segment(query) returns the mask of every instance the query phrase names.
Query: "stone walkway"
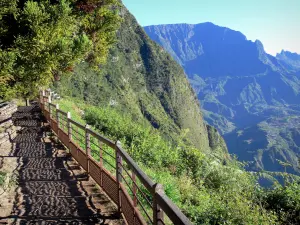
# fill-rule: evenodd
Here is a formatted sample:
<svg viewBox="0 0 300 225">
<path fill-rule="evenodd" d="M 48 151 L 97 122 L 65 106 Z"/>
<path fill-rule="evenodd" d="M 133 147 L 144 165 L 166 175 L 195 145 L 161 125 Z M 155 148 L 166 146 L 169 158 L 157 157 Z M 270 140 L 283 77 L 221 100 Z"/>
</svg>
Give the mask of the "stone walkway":
<svg viewBox="0 0 300 225">
<path fill-rule="evenodd" d="M 51 134 L 38 106 L 30 106 L 26 107 L 19 107 L 17 112 L 13 113 L 13 121 L 14 125 L 20 128 L 16 136 L 10 140 L 11 146 L 6 155 L 0 155 L 3 164 L 15 159 L 16 163 L 16 167 L 13 172 L 16 178 L 16 188 L 14 200 L 12 203 L 12 209 L 9 215 L 1 215 L 1 207 L 0 210 L 0 224 L 125 224 L 117 212 L 117 208 L 102 191 L 97 188 L 96 184 L 72 158 L 63 147 L 59 143 L 55 141 L 55 136 Z"/>
</svg>

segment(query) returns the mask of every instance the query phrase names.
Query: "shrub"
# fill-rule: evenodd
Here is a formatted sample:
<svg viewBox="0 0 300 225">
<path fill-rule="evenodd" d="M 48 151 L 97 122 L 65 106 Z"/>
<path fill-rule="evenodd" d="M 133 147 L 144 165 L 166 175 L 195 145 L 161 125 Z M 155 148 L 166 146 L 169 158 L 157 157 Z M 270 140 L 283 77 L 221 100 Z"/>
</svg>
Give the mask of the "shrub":
<svg viewBox="0 0 300 225">
<path fill-rule="evenodd" d="M 163 184 L 166 193 L 184 212 L 195 224 L 277 224 L 277 218 L 272 209 L 268 210 L 262 207 L 261 201 L 258 200 L 257 189 L 254 176 L 242 169 L 242 164 L 237 162 L 234 158 L 226 162 L 213 154 L 201 151 L 185 142 L 184 139 L 186 132 L 179 136 L 171 142 L 158 130 L 154 128 L 149 124 L 136 120 L 130 116 L 112 107 L 105 107 L 99 108 L 81 104 L 80 106 L 84 111 L 83 119 L 104 135 L 115 140 L 121 140 L 123 147 L 148 175 L 156 182 Z M 62 101 L 62 103 L 67 102 L 68 108 L 73 110 L 73 113 L 79 112 L 78 105 L 74 106 L 68 101 Z"/>
</svg>

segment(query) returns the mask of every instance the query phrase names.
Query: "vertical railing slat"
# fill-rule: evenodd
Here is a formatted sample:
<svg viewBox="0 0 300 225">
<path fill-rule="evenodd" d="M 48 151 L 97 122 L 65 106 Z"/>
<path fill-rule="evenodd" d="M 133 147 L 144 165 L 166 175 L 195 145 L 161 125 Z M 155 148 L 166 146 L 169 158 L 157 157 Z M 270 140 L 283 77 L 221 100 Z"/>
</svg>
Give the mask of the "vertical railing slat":
<svg viewBox="0 0 300 225">
<path fill-rule="evenodd" d="M 58 113 L 59 108 L 59 104 L 56 104 L 56 118 L 58 129 L 59 127 L 59 111 Z"/>
<path fill-rule="evenodd" d="M 103 187 L 103 175 L 102 177 L 103 170 L 102 172 L 103 164 L 103 146 L 102 142 L 98 139 L 99 151 L 99 157 L 100 173 L 100 187 Z"/>
</svg>

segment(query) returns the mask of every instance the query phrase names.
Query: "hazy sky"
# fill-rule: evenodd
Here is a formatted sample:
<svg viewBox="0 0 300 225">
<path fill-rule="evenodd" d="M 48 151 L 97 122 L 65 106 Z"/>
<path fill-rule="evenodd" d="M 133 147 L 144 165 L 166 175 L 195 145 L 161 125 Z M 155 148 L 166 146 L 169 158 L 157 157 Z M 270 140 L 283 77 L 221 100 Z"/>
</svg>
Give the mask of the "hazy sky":
<svg viewBox="0 0 300 225">
<path fill-rule="evenodd" d="M 217 25 L 227 27 L 241 32 L 246 35 L 249 40 L 254 40 L 259 39 L 264 45 L 266 51 L 270 54 L 274 55 L 283 49 L 294 52 L 300 53 L 300 0 L 123 0 L 123 2 L 142 26 L 162 24 L 181 23 L 189 23 L 193 24 L 205 22 L 212 22 Z"/>
</svg>

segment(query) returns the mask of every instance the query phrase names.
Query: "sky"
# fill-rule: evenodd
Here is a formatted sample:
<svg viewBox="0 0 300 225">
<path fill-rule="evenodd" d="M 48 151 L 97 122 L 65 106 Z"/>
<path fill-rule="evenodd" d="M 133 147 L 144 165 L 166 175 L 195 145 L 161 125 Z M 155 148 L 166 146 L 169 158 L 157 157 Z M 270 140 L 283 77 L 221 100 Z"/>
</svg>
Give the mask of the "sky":
<svg viewBox="0 0 300 225">
<path fill-rule="evenodd" d="M 211 22 L 217 25 L 227 27 L 234 30 L 242 32 L 248 39 L 254 41 L 258 38 L 264 45 L 265 51 L 271 55 L 275 55 L 283 50 L 300 53 L 300 0 L 123 0 L 124 4 L 135 17 L 142 26 L 163 24 L 186 23 L 194 24 L 206 22 Z"/>
</svg>

